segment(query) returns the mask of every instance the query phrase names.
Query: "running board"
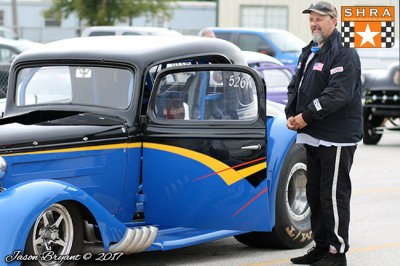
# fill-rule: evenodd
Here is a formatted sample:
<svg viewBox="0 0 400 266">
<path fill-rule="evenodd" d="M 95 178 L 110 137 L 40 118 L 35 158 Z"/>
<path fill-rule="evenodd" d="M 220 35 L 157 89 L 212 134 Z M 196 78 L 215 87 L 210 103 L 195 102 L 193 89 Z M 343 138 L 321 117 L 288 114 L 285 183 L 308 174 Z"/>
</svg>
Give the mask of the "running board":
<svg viewBox="0 0 400 266">
<path fill-rule="evenodd" d="M 159 228 L 152 226 L 143 226 L 139 228 L 138 227 L 132 228 L 127 228 L 123 237 L 119 242 L 110 246 L 109 251 L 113 253 L 118 252 L 122 252 L 125 254 L 130 254 L 137 253 L 141 252 L 145 250 L 152 244 L 156 237 Z"/>
<path fill-rule="evenodd" d="M 247 232 L 232 230 L 219 230 L 201 229 L 177 227 L 159 229 L 152 226 L 146 226 L 150 231 L 158 230 L 154 235 L 155 239 L 149 238 L 147 243 L 143 245 L 136 244 L 135 237 L 139 235 L 133 232 L 137 231 L 146 231 L 148 230 L 138 227 L 131 227 L 126 230 L 123 238 L 117 243 L 111 245 L 108 251 L 113 252 L 123 252 L 126 254 L 131 254 L 132 252 L 169 250 L 198 244 L 231 236 L 241 234 Z M 93 254 L 97 254 L 106 252 L 102 243 L 87 243 L 84 247 L 83 252 L 90 252 Z M 136 246 L 136 249 L 130 249 L 129 246 Z M 119 250 L 127 250 L 127 252 L 121 251 Z"/>
<path fill-rule="evenodd" d="M 218 230 L 202 229 L 190 228 L 176 227 L 174 228 L 168 228 L 160 229 L 158 233 L 156 238 L 153 243 L 146 251 L 165 250 L 163 251 L 199 244 L 210 241 L 228 237 L 235 235 L 247 233 L 243 231 L 231 230 Z"/>
</svg>

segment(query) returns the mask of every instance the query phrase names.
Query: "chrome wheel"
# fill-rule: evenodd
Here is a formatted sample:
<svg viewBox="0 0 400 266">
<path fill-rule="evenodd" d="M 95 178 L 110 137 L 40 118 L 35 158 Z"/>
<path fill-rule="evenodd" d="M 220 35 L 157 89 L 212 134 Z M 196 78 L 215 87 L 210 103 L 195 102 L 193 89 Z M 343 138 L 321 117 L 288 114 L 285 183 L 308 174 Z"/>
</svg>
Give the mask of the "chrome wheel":
<svg viewBox="0 0 400 266">
<path fill-rule="evenodd" d="M 73 221 L 69 212 L 62 204 L 53 204 L 40 214 L 34 225 L 32 234 L 33 250 L 35 255 L 51 254 L 58 256 L 69 255 L 71 251 L 74 237 L 74 230 Z M 61 263 L 54 261 L 40 261 L 40 264 L 45 265 L 58 265 Z"/>
<path fill-rule="evenodd" d="M 291 218 L 295 221 L 300 221 L 306 218 L 310 214 L 310 209 L 307 200 L 306 194 L 307 172 L 307 168 L 306 164 L 299 162 L 294 165 L 290 171 L 287 181 L 286 186 L 286 193 L 285 193 L 287 209 Z"/>
</svg>

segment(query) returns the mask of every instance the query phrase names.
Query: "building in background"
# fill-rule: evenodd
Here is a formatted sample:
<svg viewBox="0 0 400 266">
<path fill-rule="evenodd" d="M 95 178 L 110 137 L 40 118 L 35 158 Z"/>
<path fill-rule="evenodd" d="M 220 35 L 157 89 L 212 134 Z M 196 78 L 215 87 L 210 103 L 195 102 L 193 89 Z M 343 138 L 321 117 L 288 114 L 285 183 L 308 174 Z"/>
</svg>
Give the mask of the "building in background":
<svg viewBox="0 0 400 266">
<path fill-rule="evenodd" d="M 61 22 L 57 23 L 54 18 L 49 18 L 45 19 L 42 14 L 44 10 L 48 9 L 52 4 L 50 0 L 17 0 L 18 33 L 19 37 L 37 42 L 46 43 L 52 41 L 79 36 L 81 32 L 86 26 L 83 21 L 81 23 L 75 14 L 71 14 L 67 19 L 63 18 Z M 179 2 L 173 3 L 173 16 L 169 19 L 162 16 L 158 17 L 144 17 L 133 18 L 131 22 L 127 20 L 121 22 L 115 25 L 124 25 L 143 26 L 162 27 L 176 30 L 184 34 L 195 35 L 203 28 L 216 25 L 216 3 L 208 2 Z M 11 28 L 13 27 L 12 8 L 12 4 L 10 0 L 0 0 L 0 26 Z"/>
<path fill-rule="evenodd" d="M 189 2 L 179 1 L 172 4 L 174 6 L 172 18 L 169 20 L 164 17 L 158 17 L 150 18 L 143 17 L 135 18 L 131 21 L 133 26 L 145 26 L 162 27 L 176 30 L 186 35 L 197 35 L 199 31 L 203 28 L 208 27 L 212 27 L 216 25 L 216 3 L 212 2 Z"/>
<path fill-rule="evenodd" d="M 311 39 L 310 32 L 308 26 L 308 16 L 300 13 L 312 3 L 319 1 L 317 0 L 229 0 L 218 0 L 218 25 L 222 27 L 250 27 L 273 28 L 287 30 L 293 33 L 308 43 Z M 395 31 L 395 36 L 399 36 L 399 6 L 399 0 L 336 0 L 332 2 L 338 10 L 338 28 L 340 31 L 341 6 L 395 6 L 395 20 L 396 24 Z"/>
<path fill-rule="evenodd" d="M 318 0 L 217 0 L 214 2 L 189 2 L 179 1 L 174 4 L 173 16 L 170 20 L 162 16 L 158 17 L 145 17 L 133 18 L 132 21 L 124 21 L 115 25 L 124 25 L 143 26 L 162 27 L 176 30 L 184 34 L 195 35 L 203 28 L 216 26 L 227 27 L 250 27 L 273 28 L 288 30 L 307 42 L 311 39 L 308 27 L 308 16 L 300 13 L 311 3 L 317 2 Z M 76 15 L 72 14 L 67 18 L 58 23 L 52 18 L 45 19 L 41 13 L 51 6 L 51 0 L 17 0 L 18 22 L 18 32 L 20 37 L 34 41 L 45 43 L 51 41 L 78 36 L 85 27 L 84 23 L 80 23 Z M 333 3 L 337 6 L 339 18 L 338 28 L 340 28 L 341 5 L 352 6 L 395 6 L 396 21 L 395 35 L 399 37 L 399 0 L 334 0 Z M 0 26 L 12 28 L 13 24 L 11 0 L 0 0 Z"/>
<path fill-rule="evenodd" d="M 19 37 L 22 38 L 38 42 L 46 42 L 75 36 L 79 28 L 79 22 L 76 16 L 71 16 L 67 19 L 63 19 L 62 24 L 57 24 L 54 19 L 45 19 L 42 14 L 42 12 L 51 6 L 51 1 L 27 0 L 17 1 L 18 33 Z M 11 28 L 13 28 L 12 8 L 10 0 L 0 1 L 0 26 Z"/>
</svg>

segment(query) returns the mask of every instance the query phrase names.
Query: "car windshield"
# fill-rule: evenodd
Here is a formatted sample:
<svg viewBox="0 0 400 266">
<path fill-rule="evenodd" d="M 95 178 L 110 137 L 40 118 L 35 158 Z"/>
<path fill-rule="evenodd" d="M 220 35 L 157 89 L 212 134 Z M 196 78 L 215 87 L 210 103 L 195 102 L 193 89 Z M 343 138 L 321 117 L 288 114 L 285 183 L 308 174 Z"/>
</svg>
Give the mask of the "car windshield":
<svg viewBox="0 0 400 266">
<path fill-rule="evenodd" d="M 130 70 L 118 68 L 83 66 L 44 66 L 46 67 L 25 68 L 18 72 L 16 102 L 17 106 L 49 104 L 71 104 L 95 106 L 117 109 L 126 109 L 130 104 L 134 81 L 134 75 Z"/>
<path fill-rule="evenodd" d="M 289 32 L 281 31 L 278 32 L 273 32 L 265 33 L 265 34 L 269 40 L 270 39 L 278 48 L 281 52 L 298 52 L 307 44 L 295 35 Z"/>
<path fill-rule="evenodd" d="M 287 92 L 287 88 L 291 80 L 291 73 L 286 69 L 263 69 L 262 72 L 267 88 L 267 93 L 270 92 Z"/>
</svg>

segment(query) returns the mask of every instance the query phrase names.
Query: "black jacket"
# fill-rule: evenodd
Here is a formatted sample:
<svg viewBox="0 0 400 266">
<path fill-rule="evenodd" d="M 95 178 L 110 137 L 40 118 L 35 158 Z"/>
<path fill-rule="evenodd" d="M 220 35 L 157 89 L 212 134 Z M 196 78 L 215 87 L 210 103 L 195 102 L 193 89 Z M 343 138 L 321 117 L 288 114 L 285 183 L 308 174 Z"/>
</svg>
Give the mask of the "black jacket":
<svg viewBox="0 0 400 266">
<path fill-rule="evenodd" d="M 362 138 L 362 114 L 361 91 L 361 66 L 359 57 L 355 50 L 351 48 L 344 48 L 341 43 L 340 31 L 335 30 L 309 63 L 304 73 L 304 77 L 300 89 L 298 87 L 309 55 L 311 51 L 312 42 L 302 50 L 299 60 L 299 66 L 288 87 L 288 102 L 285 110 L 287 118 L 303 112 L 303 118 L 308 125 L 297 132 L 301 133 L 306 133 L 316 138 L 327 141 L 342 143 L 352 143 L 359 142 Z"/>
</svg>

